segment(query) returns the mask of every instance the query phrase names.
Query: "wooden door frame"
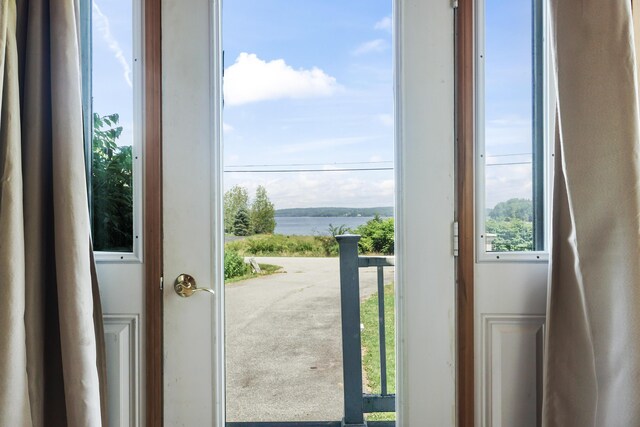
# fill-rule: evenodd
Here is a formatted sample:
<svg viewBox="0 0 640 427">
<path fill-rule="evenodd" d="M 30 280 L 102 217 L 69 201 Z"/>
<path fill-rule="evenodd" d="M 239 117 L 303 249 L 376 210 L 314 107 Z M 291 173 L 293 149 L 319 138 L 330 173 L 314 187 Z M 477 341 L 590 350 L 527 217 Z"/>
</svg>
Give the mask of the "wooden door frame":
<svg viewBox="0 0 640 427">
<path fill-rule="evenodd" d="M 475 386 L 474 357 L 474 237 L 475 233 L 474 220 L 474 159 L 475 155 L 474 132 L 474 106 L 475 90 L 474 67 L 474 0 L 459 0 L 456 15 L 456 111 L 457 181 L 459 249 L 457 272 L 457 349 L 458 427 L 474 427 L 474 390 Z"/>
<path fill-rule="evenodd" d="M 145 406 L 147 426 L 161 427 L 163 423 L 163 315 L 162 296 L 163 258 L 162 235 L 162 95 L 161 86 L 162 82 L 161 51 L 161 0 L 143 0 L 144 28 L 143 33 L 144 45 L 144 127 L 145 131 L 144 152 L 144 206 L 143 210 L 144 238 L 144 298 L 146 323 L 145 328 Z"/>
</svg>

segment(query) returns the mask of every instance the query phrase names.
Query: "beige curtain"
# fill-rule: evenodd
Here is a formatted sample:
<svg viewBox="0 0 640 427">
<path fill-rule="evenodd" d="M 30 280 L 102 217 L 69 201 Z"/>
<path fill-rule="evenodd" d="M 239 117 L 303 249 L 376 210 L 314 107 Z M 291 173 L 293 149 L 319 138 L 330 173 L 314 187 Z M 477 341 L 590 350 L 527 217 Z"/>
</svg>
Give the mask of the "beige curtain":
<svg viewBox="0 0 640 427">
<path fill-rule="evenodd" d="M 552 28 L 557 77 L 558 111 L 552 235 L 553 239 L 544 378 L 543 426 L 584 426 L 621 427 L 640 426 L 640 157 L 637 84 L 630 0 L 551 0 Z"/>
<path fill-rule="evenodd" d="M 83 150 L 78 7 L 77 0 L 0 0 L 0 382 L 0 426 L 101 426 L 104 422 L 104 348 L 100 306 L 91 251 Z"/>
</svg>

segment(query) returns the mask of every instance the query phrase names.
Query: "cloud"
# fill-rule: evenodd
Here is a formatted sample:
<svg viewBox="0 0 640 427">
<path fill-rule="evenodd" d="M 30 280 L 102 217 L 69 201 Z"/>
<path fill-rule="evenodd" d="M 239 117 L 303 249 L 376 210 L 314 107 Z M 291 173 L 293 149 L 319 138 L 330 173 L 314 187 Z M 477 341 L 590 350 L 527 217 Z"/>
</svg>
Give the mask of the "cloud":
<svg viewBox="0 0 640 427">
<path fill-rule="evenodd" d="M 224 98 L 227 106 L 233 106 L 262 101 L 290 98 L 295 99 L 331 96 L 340 89 L 336 79 L 318 68 L 295 70 L 282 59 L 273 60 L 268 62 L 257 57 L 257 55 L 243 52 L 238 57 L 235 62 L 225 70 L 224 81 Z"/>
<path fill-rule="evenodd" d="M 310 151 L 332 147 L 337 147 L 365 142 L 374 138 L 370 137 L 343 137 L 341 138 L 331 138 L 321 139 L 297 143 L 288 144 L 282 145 L 282 151 L 285 153 L 296 153 Z"/>
<path fill-rule="evenodd" d="M 92 4 L 94 14 L 93 21 L 96 29 L 101 34 L 104 41 L 117 60 L 123 68 L 124 78 L 129 87 L 132 87 L 132 82 L 131 78 L 132 74 L 131 68 L 118 42 L 113 35 L 110 28 L 110 24 L 109 20 L 99 8 L 95 1 Z"/>
<path fill-rule="evenodd" d="M 374 25 L 374 29 L 379 30 L 387 31 L 387 32 L 391 33 L 392 29 L 392 21 L 391 16 L 386 16 L 379 21 Z"/>
<path fill-rule="evenodd" d="M 223 122 L 223 132 L 226 133 L 232 133 L 230 132 L 234 131 L 234 127 L 228 124 Z"/>
<path fill-rule="evenodd" d="M 388 48 L 388 44 L 385 40 L 381 39 L 373 39 L 375 40 L 368 41 L 363 43 L 357 47 L 352 51 L 352 54 L 357 56 L 372 53 L 380 52 L 384 51 Z"/>
<path fill-rule="evenodd" d="M 250 194 L 254 193 L 257 186 L 262 184 L 266 188 L 270 199 L 277 209 L 299 207 L 338 206 L 358 207 L 389 206 L 394 205 L 394 194 L 395 188 L 393 176 L 393 171 L 377 172 L 337 172 L 307 172 L 280 174 L 225 174 L 225 189 L 229 189 L 234 185 L 241 185 L 247 188 Z"/>
<path fill-rule="evenodd" d="M 389 127 L 394 125 L 394 119 L 392 114 L 378 114 L 376 117 L 379 122 L 380 123 L 385 126 Z"/>
</svg>

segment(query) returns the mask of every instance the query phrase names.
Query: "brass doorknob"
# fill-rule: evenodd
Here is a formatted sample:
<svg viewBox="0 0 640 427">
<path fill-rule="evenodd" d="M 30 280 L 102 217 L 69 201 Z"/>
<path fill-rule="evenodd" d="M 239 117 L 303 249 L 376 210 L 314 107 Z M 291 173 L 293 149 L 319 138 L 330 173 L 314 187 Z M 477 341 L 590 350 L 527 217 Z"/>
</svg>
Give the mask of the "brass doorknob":
<svg viewBox="0 0 640 427">
<path fill-rule="evenodd" d="M 196 285 L 196 280 L 191 275 L 187 274 L 180 274 L 176 279 L 174 285 L 174 289 L 177 294 L 182 297 L 190 297 L 194 293 L 199 291 L 203 291 L 215 294 L 214 290 L 209 288 L 198 288 Z"/>
</svg>

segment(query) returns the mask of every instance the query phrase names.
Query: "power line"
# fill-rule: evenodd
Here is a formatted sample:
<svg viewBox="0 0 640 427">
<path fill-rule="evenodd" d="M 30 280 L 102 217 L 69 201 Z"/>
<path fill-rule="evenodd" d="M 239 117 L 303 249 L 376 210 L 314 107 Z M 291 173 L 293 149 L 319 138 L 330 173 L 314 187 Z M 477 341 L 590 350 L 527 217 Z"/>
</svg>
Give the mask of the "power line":
<svg viewBox="0 0 640 427">
<path fill-rule="evenodd" d="M 276 167 L 299 166 L 313 166 L 336 165 L 345 165 L 368 164 L 374 164 L 393 163 L 393 161 L 362 161 L 358 162 L 344 162 L 322 163 L 302 163 L 280 164 L 258 164 L 236 165 L 227 165 L 227 167 L 234 168 L 259 167 Z"/>
<path fill-rule="evenodd" d="M 531 160 L 526 162 L 517 162 L 501 163 L 497 163 L 487 164 L 484 166 L 498 166 L 515 165 L 519 165 L 532 164 Z"/>
<path fill-rule="evenodd" d="M 224 170 L 225 173 L 280 173 L 303 172 L 332 172 L 355 171 L 378 171 L 393 170 L 393 167 L 381 167 L 377 168 L 351 168 L 329 169 L 279 169 L 257 170 Z"/>
<path fill-rule="evenodd" d="M 504 157 L 517 156 L 532 155 L 532 153 L 528 152 L 530 153 L 521 153 L 505 154 L 487 155 L 487 157 Z"/>
</svg>

